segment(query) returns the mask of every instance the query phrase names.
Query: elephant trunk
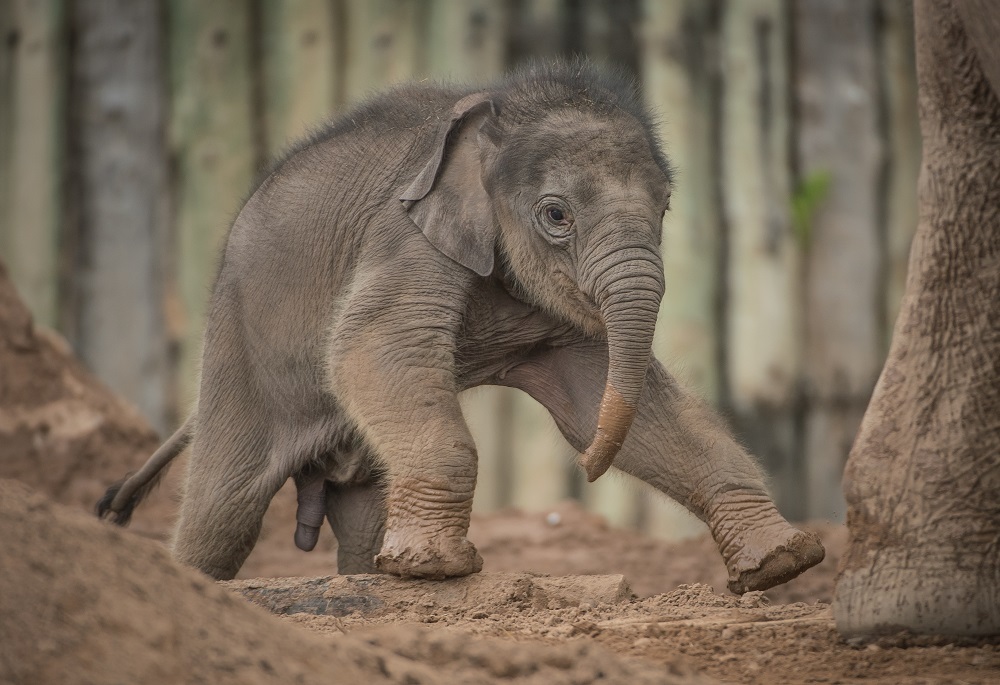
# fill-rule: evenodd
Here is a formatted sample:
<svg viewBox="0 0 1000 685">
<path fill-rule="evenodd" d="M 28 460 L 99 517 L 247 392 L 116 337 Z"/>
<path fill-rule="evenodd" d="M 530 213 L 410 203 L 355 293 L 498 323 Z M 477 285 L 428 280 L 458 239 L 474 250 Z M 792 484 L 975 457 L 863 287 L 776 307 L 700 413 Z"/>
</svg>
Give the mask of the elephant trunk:
<svg viewBox="0 0 1000 685">
<path fill-rule="evenodd" d="M 580 459 L 580 465 L 586 470 L 588 481 L 592 482 L 608 470 L 625 439 L 636 413 L 650 357 L 656 320 L 664 289 L 662 263 L 658 254 L 642 247 L 615 252 L 615 264 L 603 272 L 597 298 L 607 332 L 609 351 L 609 364 L 607 380 L 599 411 L 598 423 L 594 439 Z"/>
</svg>

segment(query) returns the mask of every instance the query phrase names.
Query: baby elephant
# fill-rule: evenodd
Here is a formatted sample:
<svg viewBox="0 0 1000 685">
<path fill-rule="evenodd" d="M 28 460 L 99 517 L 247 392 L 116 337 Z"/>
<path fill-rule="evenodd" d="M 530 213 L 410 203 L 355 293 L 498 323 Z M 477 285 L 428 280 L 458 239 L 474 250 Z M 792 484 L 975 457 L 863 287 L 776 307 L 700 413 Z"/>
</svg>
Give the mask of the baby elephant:
<svg viewBox="0 0 1000 685">
<path fill-rule="evenodd" d="M 536 66 L 482 90 L 423 84 L 404 86 L 375 97 L 292 150 L 261 182 L 235 219 L 227 239 L 207 318 L 198 410 L 135 476 L 108 490 L 97 511 L 123 524 L 169 460 L 191 442 L 190 462 L 172 553 L 179 559 L 219 579 L 233 578 L 255 544 L 268 503 L 289 476 L 300 486 L 298 546 L 311 549 L 324 514 L 340 540 L 340 572 L 382 571 L 409 577 L 441 578 L 479 572 L 483 561 L 467 537 L 478 459 L 456 395 L 484 383 L 523 389 L 549 410 L 592 482 L 613 464 L 679 501 L 709 525 L 729 570 L 732 591 L 763 589 L 788 580 L 823 559 L 819 539 L 790 527 L 773 505 L 757 467 L 705 407 L 686 396 L 650 351 L 664 285 L 660 226 L 670 201 L 671 172 L 637 92 L 629 85 L 577 63 Z"/>
</svg>

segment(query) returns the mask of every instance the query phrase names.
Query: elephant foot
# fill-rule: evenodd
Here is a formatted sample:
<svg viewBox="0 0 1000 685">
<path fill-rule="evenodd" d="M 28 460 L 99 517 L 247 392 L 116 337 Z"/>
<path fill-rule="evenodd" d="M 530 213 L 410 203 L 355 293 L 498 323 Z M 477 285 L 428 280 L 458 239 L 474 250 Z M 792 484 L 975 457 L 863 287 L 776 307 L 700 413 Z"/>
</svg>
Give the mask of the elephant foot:
<svg viewBox="0 0 1000 685">
<path fill-rule="evenodd" d="M 956 549 L 950 544 L 858 550 L 855 542 L 845 557 L 845 567 L 837 582 L 833 610 L 838 631 L 845 637 L 871 637 L 905 630 L 915 633 L 955 636 L 988 636 L 1000 634 L 1000 586 L 997 581 L 996 549 L 992 552 L 993 564 L 970 545 L 963 549 Z"/>
<path fill-rule="evenodd" d="M 418 538 L 396 535 L 387 530 L 381 551 L 375 558 L 375 566 L 380 571 L 406 578 L 440 579 L 467 575 L 478 572 L 482 569 L 483 561 L 473 544 L 463 536 L 445 536 L 435 537 L 423 536 Z"/>
<path fill-rule="evenodd" d="M 735 594 L 743 594 L 750 591 L 762 591 L 786 582 L 821 562 L 825 556 L 824 548 L 817 535 L 791 529 L 795 532 L 787 541 L 779 544 L 763 555 L 755 568 L 740 568 L 738 564 L 730 567 L 729 590 Z"/>
<path fill-rule="evenodd" d="M 750 491 L 731 491 L 718 500 L 712 510 L 710 528 L 729 571 L 728 588 L 735 594 L 765 590 L 788 581 L 821 562 L 826 554 L 818 536 L 795 529 L 782 517 L 766 493 Z"/>
</svg>

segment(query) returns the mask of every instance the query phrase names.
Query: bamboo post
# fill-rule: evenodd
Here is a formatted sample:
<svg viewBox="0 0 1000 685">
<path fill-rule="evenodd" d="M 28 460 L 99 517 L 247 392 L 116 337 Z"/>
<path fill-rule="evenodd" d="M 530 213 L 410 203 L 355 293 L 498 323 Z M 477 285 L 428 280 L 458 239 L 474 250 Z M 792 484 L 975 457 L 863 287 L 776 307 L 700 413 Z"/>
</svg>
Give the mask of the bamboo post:
<svg viewBox="0 0 1000 685">
<path fill-rule="evenodd" d="M 829 195 L 815 210 L 805 280 L 805 351 L 804 362 L 807 404 L 804 429 L 806 515 L 841 520 L 846 512 L 840 485 L 846 459 L 881 365 L 880 314 L 879 181 L 883 160 L 883 146 L 879 134 L 878 71 L 874 31 L 874 10 L 871 0 L 830 3 L 819 0 L 802 0 L 795 15 L 797 76 L 795 91 L 798 113 L 798 163 L 802 180 L 819 173 L 831 175 Z"/>
<path fill-rule="evenodd" d="M 222 0 L 208 3 L 197 0 L 173 0 L 169 3 L 172 100 L 170 142 L 176 165 L 175 207 L 180 299 L 184 311 L 180 339 L 181 400 L 190 403 L 195 397 L 204 316 L 223 238 L 242 197 L 247 193 L 254 174 L 257 156 L 252 123 L 252 79 L 250 55 L 250 2 L 246 0 Z"/>
<path fill-rule="evenodd" d="M 578 22 L 583 26 L 581 50 L 592 60 L 633 73 L 639 72 L 640 52 L 636 44 L 636 32 L 641 31 L 639 19 L 642 7 L 640 2 L 626 2 L 603 0 L 582 0 L 577 6 L 577 11 L 582 12 Z"/>
<path fill-rule="evenodd" d="M 882 13 L 880 44 L 881 79 L 884 86 L 885 128 L 888 159 L 888 178 L 886 183 L 885 270 L 885 319 L 883 323 L 883 350 L 887 350 L 894 323 L 897 317 L 904 289 L 911 242 L 917 226 L 917 186 L 921 157 L 921 135 L 917 113 L 917 91 L 912 3 L 902 0 L 880 0 L 879 7 Z"/>
<path fill-rule="evenodd" d="M 664 220 L 663 253 L 666 287 L 654 341 L 654 352 L 685 384 L 710 401 L 718 401 L 718 331 L 716 317 L 718 278 L 719 219 L 715 176 L 717 145 L 715 124 L 717 61 L 710 48 L 718 38 L 713 16 L 713 4 L 695 0 L 671 3 L 648 0 L 643 5 L 641 56 L 645 95 L 661 124 L 659 131 L 669 157 L 679 171 L 670 211 Z M 663 537 L 683 537 L 700 528 L 690 515 L 678 514 L 678 507 L 660 497 L 646 495 L 646 530 Z"/>
<path fill-rule="evenodd" d="M 355 103 L 384 86 L 414 78 L 421 73 L 423 36 L 421 4 L 402 0 L 346 0 L 344 8 L 346 33 L 344 86 L 347 105 Z"/>
<path fill-rule="evenodd" d="M 511 64 L 518 64 L 530 58 L 550 59 L 566 52 L 569 34 L 567 3 L 562 0 L 534 0 L 530 2 L 520 2 L 513 5 L 516 9 L 511 16 L 511 54 L 509 60 Z"/>
<path fill-rule="evenodd" d="M 569 495 L 576 468 L 574 464 L 576 453 L 562 437 L 547 411 L 533 399 L 518 391 L 504 389 L 498 401 L 510 403 L 509 424 L 497 426 L 499 431 L 509 433 L 507 441 L 508 454 L 503 456 L 499 470 L 502 476 L 501 484 L 511 483 L 509 489 L 501 494 L 501 503 L 536 511 L 552 506 Z M 518 14 L 499 17 L 497 23 L 515 32 L 513 52 L 517 53 L 517 45 L 527 46 L 522 40 L 529 35 L 538 36 L 540 31 L 545 34 L 545 40 L 529 43 L 533 51 L 543 50 L 551 56 L 562 40 L 567 10 L 557 2 L 542 1 L 519 6 Z M 497 54 L 503 54 L 508 37 L 504 34 L 496 48 Z"/>
<path fill-rule="evenodd" d="M 428 9 L 424 71 L 434 78 L 448 78 L 463 82 L 484 83 L 491 81 L 502 73 L 506 56 L 506 42 L 509 18 L 507 5 L 490 0 L 432 0 Z"/>
<path fill-rule="evenodd" d="M 61 205 L 60 181 L 65 139 L 63 121 L 65 92 L 64 55 L 64 28 L 65 6 L 63 0 L 17 0 L 0 3 L 0 24 L 4 43 L 0 51 L 0 248 L 20 293 L 38 323 L 54 327 L 58 322 L 58 239 Z"/>
<path fill-rule="evenodd" d="M 338 87 L 336 60 L 340 35 L 336 30 L 334 5 L 326 0 L 264 0 L 261 4 L 261 33 L 265 151 L 273 159 L 292 142 L 330 117 L 335 107 Z"/>
<path fill-rule="evenodd" d="M 522 393 L 514 391 L 510 436 L 513 490 L 507 503 L 528 510 L 536 511 L 553 505 L 569 496 L 571 479 L 576 471 L 575 460 L 576 452 L 564 439 L 547 411 L 533 399 Z"/>
<path fill-rule="evenodd" d="M 161 16 L 156 6 L 122 0 L 111 2 L 80 1 L 73 3 L 72 21 L 76 38 L 71 72 L 73 100 L 70 122 L 75 154 L 71 172 L 73 209 L 68 228 L 73 231 L 76 256 L 74 283 L 78 296 L 75 309 L 74 344 L 85 364 L 112 388 L 134 403 L 161 433 L 168 429 L 168 352 L 165 338 L 162 284 L 168 227 L 167 185 L 168 163 L 163 139 L 166 122 L 166 87 L 160 45 Z"/>
<path fill-rule="evenodd" d="M 790 110 L 787 23 L 783 0 L 750 0 L 728 5 L 722 22 L 722 69 L 724 81 L 722 100 L 722 185 L 728 241 L 726 284 L 726 370 L 729 399 L 739 433 L 764 463 L 772 480 L 778 502 L 787 516 L 798 517 L 804 512 L 797 485 L 802 476 L 795 421 L 801 358 L 801 313 L 800 280 L 801 260 L 809 238 L 795 232 L 792 222 L 792 196 L 789 163 Z"/>
</svg>

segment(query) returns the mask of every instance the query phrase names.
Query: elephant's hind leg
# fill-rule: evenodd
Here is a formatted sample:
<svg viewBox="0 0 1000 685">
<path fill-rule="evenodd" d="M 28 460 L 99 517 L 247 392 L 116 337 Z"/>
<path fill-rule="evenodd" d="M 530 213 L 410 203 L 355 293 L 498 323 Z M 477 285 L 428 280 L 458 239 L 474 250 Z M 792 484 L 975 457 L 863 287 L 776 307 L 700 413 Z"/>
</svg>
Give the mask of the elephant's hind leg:
<svg viewBox="0 0 1000 685">
<path fill-rule="evenodd" d="M 386 512 L 384 487 L 378 480 L 362 484 L 337 485 L 330 483 L 326 489 L 326 503 L 327 517 L 338 543 L 338 573 L 343 574 L 380 573 L 375 564 L 375 558 L 382 545 L 385 526 Z"/>
<path fill-rule="evenodd" d="M 249 432 L 226 441 L 199 435 L 193 447 L 179 519 L 173 542 L 173 554 L 176 559 L 219 580 L 234 578 L 257 542 L 266 508 L 285 479 L 268 473 L 266 445 L 260 432 Z"/>
<path fill-rule="evenodd" d="M 173 542 L 174 558 L 217 579 L 229 579 L 235 576 L 256 543 L 265 513 L 274 495 L 290 474 L 279 471 L 284 460 L 272 459 L 272 421 L 268 415 L 266 405 L 248 374 L 240 345 L 222 337 L 228 330 L 217 322 L 206 340 L 206 351 L 211 341 L 216 345 L 215 354 L 206 353 L 203 368 L 203 378 L 194 439 L 191 447 L 180 514 Z"/>
</svg>

